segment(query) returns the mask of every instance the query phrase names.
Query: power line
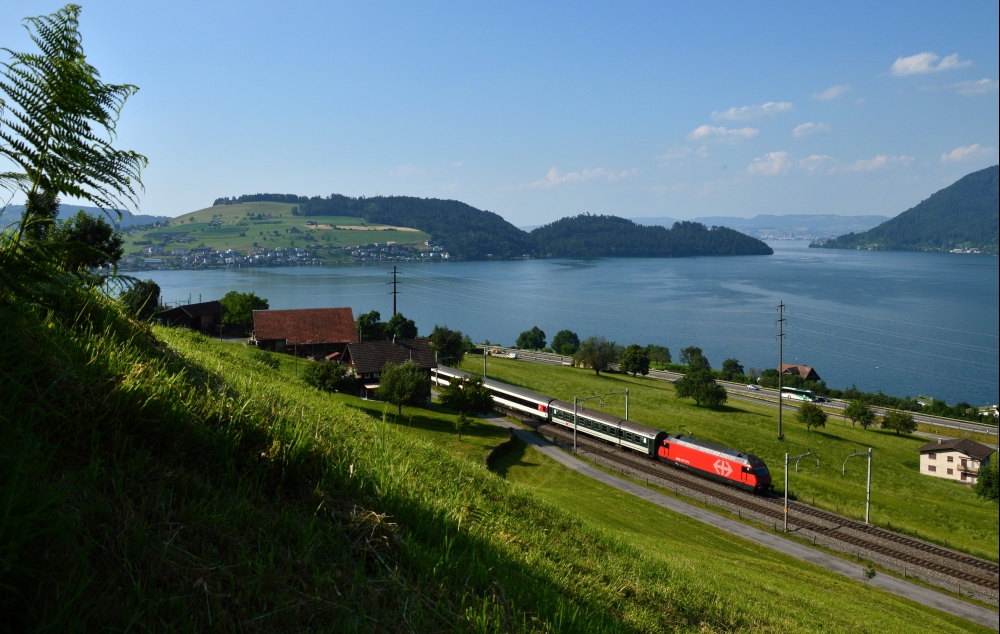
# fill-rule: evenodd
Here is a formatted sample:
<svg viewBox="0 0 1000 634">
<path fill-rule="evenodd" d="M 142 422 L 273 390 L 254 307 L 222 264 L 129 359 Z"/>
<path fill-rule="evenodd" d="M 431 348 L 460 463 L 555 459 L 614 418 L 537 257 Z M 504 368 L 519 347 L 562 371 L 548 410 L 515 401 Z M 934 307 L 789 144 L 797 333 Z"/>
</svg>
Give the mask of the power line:
<svg viewBox="0 0 1000 634">
<path fill-rule="evenodd" d="M 799 313 L 789 313 L 793 316 L 812 321 L 868 332 L 894 337 L 910 339 L 940 345 L 990 353 L 993 354 L 1000 354 L 1000 350 L 988 349 L 984 347 L 960 343 L 951 343 L 935 339 L 900 333 L 862 326 L 853 325 L 842 322 L 815 317 L 810 316 Z"/>
</svg>

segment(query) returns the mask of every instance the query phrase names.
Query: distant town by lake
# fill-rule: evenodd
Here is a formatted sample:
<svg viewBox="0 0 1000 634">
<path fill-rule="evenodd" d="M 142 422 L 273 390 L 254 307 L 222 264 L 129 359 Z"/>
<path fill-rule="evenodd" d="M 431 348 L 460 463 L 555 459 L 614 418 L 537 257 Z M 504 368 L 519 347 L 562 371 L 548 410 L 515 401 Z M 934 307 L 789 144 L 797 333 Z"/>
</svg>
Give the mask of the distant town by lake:
<svg viewBox="0 0 1000 634">
<path fill-rule="evenodd" d="M 985 255 L 808 249 L 807 241 L 769 241 L 775 255 L 654 259 L 548 260 L 473 262 L 404 263 L 398 267 L 398 308 L 426 334 L 438 323 L 461 330 L 473 338 L 511 345 L 520 332 L 537 325 L 550 337 L 565 327 L 583 336 L 602 335 L 621 344 L 652 343 L 668 346 L 674 354 L 690 344 L 701 347 L 715 368 L 727 357 L 737 357 L 747 369 L 777 366 L 777 303 L 785 303 L 785 362 L 811 364 L 830 387 L 850 387 L 902 396 L 926 396 L 981 405 L 997 403 L 1000 390 L 1000 259 Z M 141 272 L 160 284 L 165 302 L 181 302 L 217 299 L 230 290 L 252 291 L 269 300 L 272 308 L 350 306 L 356 314 L 378 309 L 385 318 L 392 315 L 391 264 Z"/>
</svg>

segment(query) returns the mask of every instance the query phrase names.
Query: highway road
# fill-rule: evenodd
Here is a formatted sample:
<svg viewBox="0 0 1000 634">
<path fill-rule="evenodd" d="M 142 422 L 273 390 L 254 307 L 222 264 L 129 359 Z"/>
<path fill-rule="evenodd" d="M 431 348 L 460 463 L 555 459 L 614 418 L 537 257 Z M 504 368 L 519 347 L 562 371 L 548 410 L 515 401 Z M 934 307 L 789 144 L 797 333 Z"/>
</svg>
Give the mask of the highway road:
<svg viewBox="0 0 1000 634">
<path fill-rule="evenodd" d="M 944 429 L 951 429 L 961 432 L 979 433 L 997 438 L 999 429 L 995 426 L 917 413 L 912 413 L 916 422 Z M 506 356 L 512 353 L 516 354 L 518 360 L 551 365 L 572 366 L 572 357 L 549 353 L 527 351 L 491 345 L 486 348 L 492 351 L 500 351 L 493 356 Z M 731 397 L 777 406 L 778 398 L 777 390 L 762 388 L 758 391 L 749 390 L 746 385 L 722 381 L 718 381 L 719 385 L 723 386 Z M 682 374 L 658 370 L 650 370 L 649 377 L 672 382 L 680 378 Z M 849 402 L 837 399 L 831 399 L 822 406 L 835 410 L 844 410 Z M 876 414 L 881 415 L 885 413 L 884 408 L 872 407 Z M 794 407 L 794 403 L 786 400 L 784 405 Z M 617 366 L 612 364 L 611 368 L 617 370 Z"/>
</svg>

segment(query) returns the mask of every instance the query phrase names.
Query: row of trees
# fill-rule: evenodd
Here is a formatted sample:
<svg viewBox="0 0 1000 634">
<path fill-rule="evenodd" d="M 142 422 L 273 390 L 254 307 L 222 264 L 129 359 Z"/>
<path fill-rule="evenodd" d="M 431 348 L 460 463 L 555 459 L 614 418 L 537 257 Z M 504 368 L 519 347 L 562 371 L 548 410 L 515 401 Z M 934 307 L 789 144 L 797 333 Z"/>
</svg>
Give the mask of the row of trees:
<svg viewBox="0 0 1000 634">
<path fill-rule="evenodd" d="M 913 433 L 917 428 L 917 424 L 911 413 L 898 410 L 889 410 L 882 418 L 878 417 L 869 405 L 861 401 L 852 401 L 845 410 L 844 416 L 852 421 L 852 426 L 859 424 L 865 429 L 878 425 L 887 430 L 894 431 L 897 435 Z M 807 432 L 814 427 L 825 427 L 829 415 L 818 406 L 812 403 L 804 403 L 799 406 L 796 416 L 799 421 L 807 426 Z"/>
</svg>

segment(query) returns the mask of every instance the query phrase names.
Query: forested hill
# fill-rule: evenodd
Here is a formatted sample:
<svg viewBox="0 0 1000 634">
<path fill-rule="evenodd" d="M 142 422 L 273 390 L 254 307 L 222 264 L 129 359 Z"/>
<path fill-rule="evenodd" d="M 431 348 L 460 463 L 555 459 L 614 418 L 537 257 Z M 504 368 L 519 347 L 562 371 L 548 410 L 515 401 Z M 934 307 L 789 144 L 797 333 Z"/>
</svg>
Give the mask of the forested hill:
<svg viewBox="0 0 1000 634">
<path fill-rule="evenodd" d="M 334 194 L 328 197 L 305 197 L 283 194 L 256 194 L 215 200 L 215 205 L 268 201 L 295 204 L 293 215 L 360 217 L 368 222 L 416 228 L 429 234 L 457 260 L 507 259 L 525 256 L 547 256 L 577 258 L 610 257 L 678 257 L 700 255 L 769 255 L 773 251 L 762 241 L 723 227 L 709 229 L 699 223 L 679 222 L 670 229 L 659 226 L 643 226 L 619 217 L 583 215 L 560 220 L 528 233 L 516 227 L 497 214 L 477 209 L 459 201 L 400 196 L 355 198 Z"/>
<path fill-rule="evenodd" d="M 997 253 L 1000 234 L 1000 197 L 998 193 L 998 178 L 1000 166 L 993 166 L 970 174 L 934 194 L 914 207 L 863 233 L 850 233 L 812 246 L 832 248 L 892 250 L 950 250 L 956 248 L 975 248 L 986 252 Z"/>
<path fill-rule="evenodd" d="M 531 233 L 542 254 L 558 257 L 588 258 L 603 257 L 679 257 L 703 255 L 773 255 L 772 249 L 762 241 L 725 227 L 708 228 L 697 222 L 676 222 L 671 229 L 660 226 L 644 226 L 620 217 L 586 214 L 561 219 L 548 225 L 534 229 Z"/>
</svg>

